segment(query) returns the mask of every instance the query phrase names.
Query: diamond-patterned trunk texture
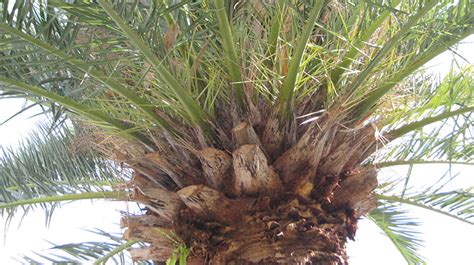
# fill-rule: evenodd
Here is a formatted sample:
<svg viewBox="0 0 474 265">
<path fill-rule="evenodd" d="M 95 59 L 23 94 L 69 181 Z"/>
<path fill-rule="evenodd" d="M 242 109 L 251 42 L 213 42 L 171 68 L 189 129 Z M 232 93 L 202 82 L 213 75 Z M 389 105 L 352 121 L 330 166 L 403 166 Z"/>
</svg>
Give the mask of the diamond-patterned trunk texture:
<svg viewBox="0 0 474 265">
<path fill-rule="evenodd" d="M 370 125 L 348 131 L 338 126 L 336 121 L 324 113 L 318 120 L 310 125 L 294 145 L 286 149 L 284 145 L 264 138 L 269 136 L 264 132 L 260 138 L 248 122 L 239 123 L 232 131 L 234 150 L 221 150 L 210 148 L 194 151 L 195 163 L 180 163 L 179 159 L 158 153 L 151 153 L 133 163 L 135 173 L 130 185 L 132 189 L 131 199 L 147 206 L 147 213 L 140 216 L 127 216 L 122 219 L 122 227 L 128 227 L 123 237 L 150 243 L 149 247 L 129 250 L 135 260 L 166 261 L 180 242 L 191 249 L 188 259 L 188 264 L 348 264 L 344 246 L 348 238 L 353 240 L 357 227 L 357 219 L 376 207 L 376 200 L 371 193 L 377 185 L 376 170 L 371 165 L 360 165 L 375 149 L 374 129 Z M 261 143 L 272 143 L 271 154 Z M 283 150 L 276 150 L 274 146 L 282 146 Z"/>
</svg>

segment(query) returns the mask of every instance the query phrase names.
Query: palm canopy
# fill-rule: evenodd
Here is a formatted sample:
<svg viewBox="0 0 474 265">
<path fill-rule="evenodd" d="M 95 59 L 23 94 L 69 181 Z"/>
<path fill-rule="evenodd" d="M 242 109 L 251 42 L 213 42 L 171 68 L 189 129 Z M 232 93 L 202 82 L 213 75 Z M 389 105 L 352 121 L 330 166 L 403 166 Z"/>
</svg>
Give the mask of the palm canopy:
<svg viewBox="0 0 474 265">
<path fill-rule="evenodd" d="M 74 1 L 45 0 L 1 2 L 0 29 L 1 56 L 0 75 L 2 98 L 19 97 L 28 99 L 32 105 L 42 105 L 59 123 L 65 116 L 72 120 L 73 136 L 78 137 L 85 128 L 92 137 L 86 140 L 105 158 L 134 165 L 137 158 L 146 153 L 159 151 L 187 165 L 196 164 L 193 155 L 203 148 L 214 148 L 233 151 L 232 128 L 245 121 L 252 125 L 259 136 L 267 157 L 272 162 L 296 145 L 317 122 L 332 117 L 333 122 L 348 132 L 368 127 L 376 139 L 376 145 L 365 151 L 373 155 L 358 162 L 384 167 L 403 165 L 415 166 L 425 163 L 472 164 L 473 75 L 470 67 L 452 73 L 438 83 L 416 72 L 427 62 L 473 33 L 472 4 L 468 1 L 423 1 L 419 0 L 369 1 L 264 1 L 251 4 L 244 1 Z M 55 144 L 58 136 L 67 144 L 71 131 L 62 128 L 44 139 L 36 139 L 20 150 L 7 152 L 1 164 L 1 208 L 12 214 L 17 206 L 82 198 L 125 198 L 123 193 L 110 191 L 111 184 L 102 181 L 120 182 L 107 160 L 94 164 L 97 154 L 79 154 L 89 163 L 73 160 L 85 171 L 70 171 L 67 167 L 48 178 L 27 174 L 37 166 L 61 163 L 66 156 L 49 150 L 66 150 L 62 144 Z M 398 204 L 407 204 L 442 213 L 472 224 L 473 194 L 470 189 L 445 191 L 436 184 L 424 191 L 407 191 L 407 181 L 402 181 L 402 188 L 394 188 L 394 183 L 382 183 L 377 193 L 379 207 L 369 215 L 393 241 L 409 263 L 421 262 L 410 223 Z M 169 174 L 173 186 L 184 187 L 187 180 Z M 319 170 L 335 171 L 323 162 Z M 23 156 L 32 164 L 20 163 Z M 98 168 L 113 173 L 103 175 Z M 32 160 L 28 155 L 40 157 Z"/>
</svg>

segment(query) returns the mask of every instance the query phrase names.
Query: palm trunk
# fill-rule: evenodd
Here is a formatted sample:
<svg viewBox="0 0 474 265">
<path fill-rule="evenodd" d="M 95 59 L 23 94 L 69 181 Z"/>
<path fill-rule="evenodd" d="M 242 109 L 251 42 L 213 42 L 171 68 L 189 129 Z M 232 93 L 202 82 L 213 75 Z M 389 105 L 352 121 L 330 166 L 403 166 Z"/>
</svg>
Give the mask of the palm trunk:
<svg viewBox="0 0 474 265">
<path fill-rule="evenodd" d="M 122 225 L 128 228 L 124 238 L 149 242 L 151 247 L 131 250 L 134 260 L 146 260 L 165 261 L 173 252 L 179 241 L 192 249 L 187 262 L 194 264 L 348 264 L 345 246 L 348 239 L 353 239 L 357 228 L 357 219 L 376 207 L 376 199 L 370 194 L 377 185 L 376 172 L 372 166 L 360 166 L 361 162 L 373 151 L 375 140 L 371 126 L 349 132 L 339 131 L 334 120 L 325 115 L 318 123 L 310 126 L 297 143 L 285 152 L 271 165 L 261 141 L 248 123 L 239 124 L 234 130 L 234 151 L 231 155 L 223 150 L 208 148 L 197 152 L 201 168 L 187 169 L 177 163 L 170 163 L 165 157 L 152 153 L 134 166 L 137 172 L 131 182 L 133 189 L 131 199 L 147 205 L 148 213 L 142 216 L 129 216 L 122 219 Z M 178 186 L 167 186 L 165 179 L 171 177 Z"/>
</svg>

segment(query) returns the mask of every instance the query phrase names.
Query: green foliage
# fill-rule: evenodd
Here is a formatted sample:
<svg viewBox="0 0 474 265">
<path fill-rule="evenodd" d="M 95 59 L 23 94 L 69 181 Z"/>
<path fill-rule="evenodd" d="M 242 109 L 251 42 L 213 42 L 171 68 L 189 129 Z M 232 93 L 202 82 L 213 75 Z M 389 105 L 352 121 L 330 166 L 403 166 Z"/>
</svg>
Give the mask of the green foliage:
<svg viewBox="0 0 474 265">
<path fill-rule="evenodd" d="M 91 109 L 87 106 L 78 103 L 65 97 L 46 91 L 41 88 L 29 85 L 25 83 L 8 78 L 0 77 L 0 81 L 7 85 L 11 85 L 15 88 L 31 93 L 34 93 L 42 97 L 55 102 L 85 118 L 89 119 L 91 121 L 99 124 L 102 123 L 101 126 L 110 128 L 108 130 L 117 130 L 123 137 L 130 138 L 134 138 L 139 141 L 148 146 L 151 146 L 151 141 L 125 124 L 121 121 L 110 117 L 107 113 Z"/>
<path fill-rule="evenodd" d="M 408 196 L 392 196 L 378 195 L 379 199 L 394 203 L 400 203 L 418 207 L 448 216 L 470 224 L 474 224 L 474 192 L 467 190 L 459 190 L 461 191 L 437 192 L 430 192 L 424 191 L 423 193 L 411 194 Z"/>
<path fill-rule="evenodd" d="M 298 1 L 280 0 L 274 5 L 257 2 L 211 1 L 100 1 L 80 0 L 73 1 L 48 0 L 44 1 L 4 1 L 0 3 L 0 98 L 21 97 L 33 102 L 18 113 L 39 104 L 59 123 L 68 118 L 92 123 L 108 133 L 127 139 L 137 139 L 149 150 L 159 149 L 155 135 L 163 135 L 167 144 L 189 146 L 224 146 L 232 139 L 224 134 L 234 125 L 228 120 L 237 105 L 242 111 L 232 119 L 251 119 L 253 106 L 265 105 L 265 109 L 277 109 L 290 115 L 279 115 L 280 122 L 285 123 L 288 117 L 309 115 L 333 108 L 342 113 L 344 126 L 352 127 L 368 121 L 376 123 L 380 130 L 380 142 L 384 144 L 383 133 L 402 138 L 384 146 L 368 163 L 375 163 L 380 167 L 429 163 L 455 163 L 472 165 L 473 84 L 472 67 L 452 74 L 439 83 L 416 74 L 421 66 L 474 32 L 474 14 L 470 0 L 327 1 L 323 0 Z M 72 197 L 108 195 L 111 185 L 124 179 L 115 165 L 91 152 L 76 154 L 70 151 L 75 131 L 61 126 L 53 131 L 43 127 L 16 150 L 4 150 L 0 162 L 0 199 L 4 206 L 38 202 L 51 214 L 55 201 Z M 394 243 L 409 263 L 421 263 L 421 258 L 415 252 L 419 242 L 413 230 L 416 224 L 395 203 L 405 203 L 472 222 L 472 193 L 465 191 L 432 192 L 405 196 L 406 184 L 401 196 L 380 194 L 383 204 L 370 215 Z M 74 253 L 94 252 L 96 243 L 64 247 Z M 122 247 L 117 243 L 97 248 L 101 254 Z M 181 263 L 187 252 L 181 245 L 173 257 Z M 17 208 L 2 209 L 2 213 L 13 213 Z M 23 206 L 26 211 L 33 206 Z"/>
<path fill-rule="evenodd" d="M 386 130 L 391 134 L 403 136 L 384 147 L 369 163 L 375 162 L 380 167 L 434 163 L 459 164 L 472 165 L 474 140 L 473 133 L 474 117 L 472 111 L 474 100 L 472 89 L 474 85 L 471 66 L 456 73 L 452 72 L 437 84 L 433 84 L 432 79 L 421 76 L 417 79 L 404 86 L 403 97 L 399 98 L 395 108 L 390 115 L 391 119 Z M 444 115 L 443 119 L 436 118 Z M 387 116 L 383 112 L 379 115 Z M 456 113 L 458 115 L 450 115 Z"/>
<path fill-rule="evenodd" d="M 421 246 L 420 233 L 416 231 L 419 224 L 419 222 L 412 218 L 407 211 L 393 204 L 384 202 L 385 203 L 380 204 L 378 208 L 369 213 L 368 217 L 384 232 L 400 252 L 407 262 L 409 264 L 426 264 L 421 256 L 417 253 L 417 249 Z"/>
<path fill-rule="evenodd" d="M 126 36 L 132 45 L 145 57 L 146 61 L 152 65 L 159 74 L 158 79 L 162 81 L 167 86 L 168 86 L 175 95 L 178 100 L 183 106 L 192 122 L 205 132 L 210 133 L 208 126 L 206 123 L 206 117 L 202 109 L 189 93 L 188 91 L 162 63 L 160 59 L 156 56 L 150 47 L 140 37 L 114 9 L 112 5 L 108 4 L 106 0 L 97 0 L 100 5 L 113 20 L 120 29 L 124 36 Z M 155 116 L 158 114 L 154 114 L 151 110 L 151 116 Z M 166 129 L 170 129 L 168 124 Z"/>
<path fill-rule="evenodd" d="M 403 256 L 408 264 L 425 264 L 422 257 L 417 254 L 417 250 L 422 246 L 421 233 L 417 232 L 419 224 L 415 219 L 411 218 L 409 213 L 404 206 L 417 207 L 454 218 L 472 225 L 474 218 L 474 194 L 471 190 L 463 190 L 443 192 L 430 189 L 404 196 L 404 191 L 401 196 L 397 195 L 376 195 L 380 199 L 379 206 L 376 210 L 369 213 L 369 217 L 388 237 Z"/>
<path fill-rule="evenodd" d="M 232 29 L 229 23 L 229 19 L 226 11 L 224 5 L 225 0 L 216 0 L 215 3 L 220 33 L 222 40 L 226 62 L 231 81 L 233 82 L 232 86 L 233 86 L 239 107 L 246 110 L 247 106 L 243 89 L 241 68 L 237 54 Z"/>
<path fill-rule="evenodd" d="M 177 264 L 182 265 L 186 265 L 186 259 L 190 251 L 185 245 L 181 244 L 173 251 L 173 252 L 172 256 L 166 261 L 166 265 L 173 265 Z"/>
<path fill-rule="evenodd" d="M 295 89 L 296 81 L 298 74 L 301 73 L 301 64 L 302 58 L 311 34 L 313 31 L 314 26 L 316 22 L 319 18 L 321 14 L 323 8 L 327 5 L 327 1 L 323 0 L 318 1 L 314 1 L 314 6 L 312 6 L 306 22 L 303 28 L 300 36 L 298 36 L 298 41 L 295 43 L 296 45 L 287 74 L 285 77 L 279 96 L 279 102 L 283 108 L 280 112 L 292 111 L 294 107 L 294 98 L 293 94 Z"/>
<path fill-rule="evenodd" d="M 47 124 L 40 124 L 37 129 L 33 132 L 15 148 L 1 148 L 2 154 L 0 158 L 0 210 L 2 215 L 7 214 L 12 217 L 18 206 L 22 206 L 25 214 L 30 209 L 38 205 L 31 202 L 38 202 L 46 211 L 48 221 L 57 202 L 61 200 L 61 196 L 86 196 L 98 198 L 104 197 L 101 192 L 109 190 L 114 185 L 124 181 L 128 177 L 126 172 L 121 172 L 117 166 L 87 148 L 80 148 L 78 139 L 74 139 L 75 133 L 65 124 L 53 129 Z M 9 204 L 8 208 L 2 207 Z M 22 202 L 30 202 L 28 205 Z"/>
<path fill-rule="evenodd" d="M 26 263 L 42 264 L 46 260 L 55 264 L 61 263 L 74 264 L 80 264 L 83 262 L 88 262 L 95 261 L 94 264 L 103 264 L 112 262 L 115 264 L 126 264 L 132 262 L 125 250 L 131 246 L 138 243 L 134 241 L 124 241 L 121 236 L 98 229 L 88 230 L 91 233 L 99 236 L 104 239 L 100 241 L 93 241 L 77 243 L 72 243 L 60 245 L 53 244 L 53 247 L 41 253 L 35 253 L 32 255 L 22 257 Z M 152 264 L 152 262 L 141 262 L 137 264 Z"/>
<path fill-rule="evenodd" d="M 102 0 L 99 5 L 84 0 L 72 4 L 56 0 L 37 3 L 36 11 L 28 1 L 14 6 L 11 12 L 3 11 L 1 19 L 2 66 L 0 72 L 3 78 L 20 79 L 27 84 L 70 98 L 89 108 L 106 112 L 111 118 L 128 122 L 133 130 L 146 130 L 158 126 L 179 138 L 185 137 L 175 130 L 176 122 L 199 128 L 213 143 L 216 137 L 213 127 L 217 126 L 215 108 L 216 103 L 229 104 L 234 92 L 226 86 L 230 78 L 241 106 L 244 99 L 242 84 L 249 84 L 249 99 L 261 94 L 272 105 L 278 97 L 279 103 L 293 102 L 296 107 L 308 96 L 317 93 L 327 94 L 323 101 L 327 107 L 342 95 L 343 108 L 353 109 L 353 117 L 358 118 L 375 109 L 380 98 L 427 61 L 472 32 L 472 17 L 469 5 L 465 0 L 454 6 L 448 1 L 402 1 L 399 7 L 392 6 L 362 1 L 357 3 L 342 1 L 338 4 L 314 1 L 314 9 L 302 3 L 284 5 L 284 1 L 274 7 L 266 6 L 237 5 L 227 10 L 223 10 L 223 1 L 217 1 L 218 6 L 197 2 L 186 1 L 169 5 L 152 1 L 136 4 L 120 1 L 112 4 Z M 275 13 L 288 12 L 287 21 L 278 21 L 279 29 L 270 23 Z M 44 98 L 32 90 L 20 95 L 33 99 L 35 93 L 38 103 L 45 104 Z M 271 56 L 275 61 L 268 63 L 268 51 L 278 47 Z M 23 14 L 21 21 L 14 18 L 17 14 Z M 290 58 L 289 73 L 284 69 Z M 291 111 L 291 105 L 285 105 L 285 111 Z M 266 32 L 271 32 L 269 39 L 265 37 Z M 15 88 L 3 87 L 10 91 Z"/>
</svg>

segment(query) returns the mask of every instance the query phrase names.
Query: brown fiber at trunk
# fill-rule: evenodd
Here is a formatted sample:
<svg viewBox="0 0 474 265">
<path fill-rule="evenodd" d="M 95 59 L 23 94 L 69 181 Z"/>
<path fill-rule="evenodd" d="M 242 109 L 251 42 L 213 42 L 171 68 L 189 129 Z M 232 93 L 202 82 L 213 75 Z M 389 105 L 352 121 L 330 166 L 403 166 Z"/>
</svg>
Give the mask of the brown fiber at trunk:
<svg viewBox="0 0 474 265">
<path fill-rule="evenodd" d="M 337 117 L 324 113 L 311 124 L 294 145 L 277 157 L 274 163 L 268 156 L 276 152 L 266 153 L 265 141 L 261 141 L 248 121 L 240 123 L 232 130 L 234 151 L 207 148 L 194 152 L 201 163 L 201 168 L 186 169 L 177 162 L 171 162 L 158 153 L 150 153 L 136 166 L 138 170 L 129 186 L 134 188 L 130 199 L 144 203 L 149 211 L 145 215 L 124 217 L 121 223 L 128 229 L 124 237 L 141 240 L 151 244 L 148 248 L 131 250 L 134 260 L 150 260 L 163 261 L 177 243 L 160 239 L 159 234 L 171 234 L 191 250 L 188 260 L 198 264 L 347 264 L 345 245 L 348 239 L 353 239 L 357 229 L 357 219 L 366 214 L 377 205 L 372 192 L 377 185 L 376 172 L 372 166 L 361 166 L 361 162 L 368 156 L 375 145 L 374 131 L 371 125 L 355 130 L 342 130 Z"/>
</svg>

